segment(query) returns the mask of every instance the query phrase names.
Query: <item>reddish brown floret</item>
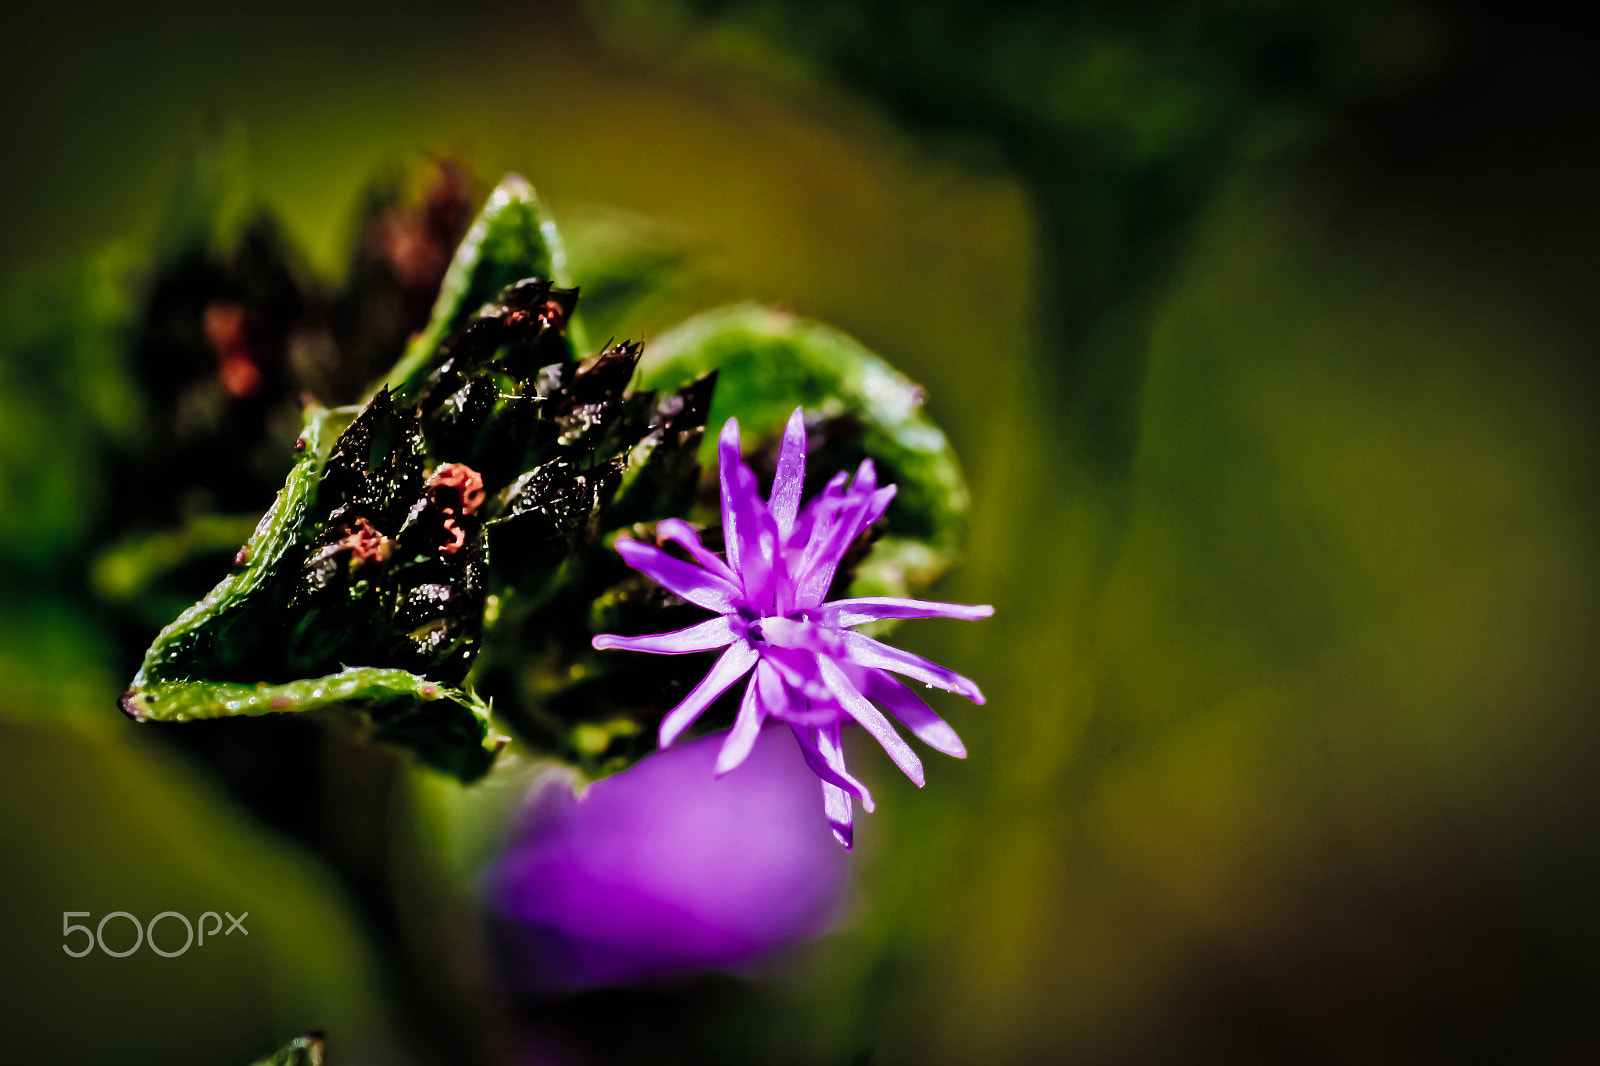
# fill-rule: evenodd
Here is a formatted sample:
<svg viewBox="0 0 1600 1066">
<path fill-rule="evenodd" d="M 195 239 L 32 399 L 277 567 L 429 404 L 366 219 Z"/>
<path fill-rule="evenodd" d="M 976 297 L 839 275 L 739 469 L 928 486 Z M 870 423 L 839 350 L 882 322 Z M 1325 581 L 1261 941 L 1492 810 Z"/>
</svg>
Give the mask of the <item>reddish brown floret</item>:
<svg viewBox="0 0 1600 1066">
<path fill-rule="evenodd" d="M 465 540 L 465 533 L 455 522 L 454 517 L 448 517 L 444 523 L 444 530 L 454 538 L 451 542 L 440 545 L 439 551 L 444 554 L 453 555 L 463 547 Z"/>
<path fill-rule="evenodd" d="M 235 304 L 218 302 L 207 307 L 204 318 L 204 328 L 207 340 L 219 362 L 218 378 L 225 391 L 237 398 L 248 396 L 259 390 L 262 382 L 262 375 L 250 346 L 244 309 Z"/>
<path fill-rule="evenodd" d="M 485 498 L 485 492 L 481 476 L 473 469 L 463 464 L 447 463 L 441 465 L 428 480 L 429 488 L 439 487 L 454 488 L 460 493 L 463 514 L 472 515 L 482 504 Z"/>
<path fill-rule="evenodd" d="M 392 552 L 392 543 L 364 517 L 358 517 L 352 525 L 349 532 L 337 542 L 339 548 L 348 548 L 352 553 L 352 561 L 357 564 L 371 560 L 386 561 Z"/>
</svg>

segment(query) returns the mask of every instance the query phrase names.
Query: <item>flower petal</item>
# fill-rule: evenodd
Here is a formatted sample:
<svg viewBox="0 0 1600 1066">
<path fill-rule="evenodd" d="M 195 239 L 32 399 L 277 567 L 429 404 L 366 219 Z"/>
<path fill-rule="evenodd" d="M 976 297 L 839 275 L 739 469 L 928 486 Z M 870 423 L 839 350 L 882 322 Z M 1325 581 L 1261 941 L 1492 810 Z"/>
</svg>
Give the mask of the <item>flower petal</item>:
<svg viewBox="0 0 1600 1066">
<path fill-rule="evenodd" d="M 786 541 L 792 531 L 798 514 L 803 488 L 806 460 L 806 432 L 802 407 L 797 407 L 790 417 L 786 426 L 771 491 L 768 498 L 769 508 L 776 523 L 779 537 Z"/>
<path fill-rule="evenodd" d="M 843 634 L 843 630 L 832 630 L 815 622 L 774 616 L 763 618 L 752 624 L 752 634 L 778 648 L 820 651 L 838 647 L 838 634 Z"/>
<path fill-rule="evenodd" d="M 872 813 L 876 808 L 869 789 L 846 770 L 839 724 L 835 721 L 823 726 L 809 726 L 791 723 L 791 727 L 808 766 L 826 784 L 830 784 L 860 798 L 867 813 Z"/>
<path fill-rule="evenodd" d="M 870 460 L 863 460 L 853 483 L 841 501 L 828 510 L 820 511 L 800 564 L 795 570 L 796 606 L 813 607 L 821 603 L 833 581 L 839 565 L 851 545 L 861 533 L 882 516 L 897 491 L 894 485 L 877 488 L 875 468 Z"/>
<path fill-rule="evenodd" d="M 762 613 L 776 607 L 778 583 L 772 580 L 774 565 L 779 559 L 777 531 L 765 501 L 761 498 L 755 476 L 741 460 L 737 419 L 728 419 L 719 440 L 719 463 L 724 543 L 728 566 L 738 575 L 745 602 Z"/>
<path fill-rule="evenodd" d="M 801 566 L 802 574 L 823 563 L 836 549 L 840 556 L 848 545 L 848 538 L 841 547 L 838 543 L 853 526 L 864 505 L 877 490 L 875 466 L 869 458 L 862 461 L 852 482 L 830 494 L 826 493 L 814 501 L 813 510 L 815 519 L 810 538 L 806 545 Z M 833 490 L 838 475 L 834 481 L 830 481 L 828 488 Z"/>
<path fill-rule="evenodd" d="M 824 811 L 836 840 L 847 850 L 853 848 L 853 805 L 849 794 L 824 780 L 821 784 L 824 800 Z"/>
<path fill-rule="evenodd" d="M 989 605 L 965 605 L 895 597 L 857 597 L 826 602 L 820 606 L 820 620 L 824 625 L 843 628 L 889 618 L 904 619 L 939 617 L 973 620 L 991 617 L 995 609 Z"/>
<path fill-rule="evenodd" d="M 921 657 L 886 644 L 850 630 L 828 630 L 838 641 L 842 657 L 859 666 L 888 670 L 967 697 L 980 704 L 985 702 L 982 693 L 971 680 Z M 764 620 L 764 630 L 770 631 L 770 620 Z"/>
<path fill-rule="evenodd" d="M 724 647 L 742 636 L 744 625 L 735 615 L 720 615 L 695 625 L 672 632 L 629 637 L 610 634 L 599 634 L 592 639 L 592 646 L 598 650 L 618 649 L 663 654 L 685 654 Z"/>
<path fill-rule="evenodd" d="M 687 523 L 679 519 L 665 519 L 656 524 L 657 539 L 679 544 L 702 566 L 714 574 L 737 586 L 739 582 L 736 574 L 720 556 L 703 547 L 698 532 Z"/>
<path fill-rule="evenodd" d="M 785 542 L 786 550 L 791 554 L 803 555 L 821 516 L 832 513 L 831 509 L 836 507 L 843 496 L 844 487 L 848 480 L 847 472 L 841 471 L 832 476 L 821 491 L 801 508 L 795 524 Z"/>
<path fill-rule="evenodd" d="M 740 641 L 727 649 L 697 686 L 662 721 L 659 733 L 659 747 L 666 748 L 717 698 L 750 670 L 759 657 L 759 653 L 746 641 Z"/>
<path fill-rule="evenodd" d="M 866 501 L 866 506 L 858 520 L 857 535 L 883 516 L 898 490 L 897 485 L 889 484 L 874 490 Z"/>
<path fill-rule="evenodd" d="M 879 670 L 865 670 L 857 683 L 863 695 L 879 704 L 913 732 L 916 737 L 936 750 L 956 758 L 965 758 L 967 753 L 963 743 L 952 727 L 931 710 L 922 699 L 886 672 Z"/>
<path fill-rule="evenodd" d="M 719 469 L 724 542 L 727 563 L 733 571 L 743 577 L 749 564 L 755 561 L 747 557 L 758 550 L 758 538 L 753 510 L 749 505 L 755 492 L 754 477 L 741 459 L 739 431 L 736 418 L 730 418 L 725 424 L 719 438 Z"/>
<path fill-rule="evenodd" d="M 759 645 L 763 663 L 768 668 L 773 686 L 765 706 L 768 714 L 788 721 L 813 722 L 825 720 L 837 713 L 832 695 L 817 675 L 812 654 L 806 650 L 786 648 L 768 643 Z M 827 708 L 813 709 L 808 705 L 812 702 L 826 703 Z"/>
<path fill-rule="evenodd" d="M 732 511 L 732 503 L 736 497 L 737 470 L 742 466 L 738 423 L 736 418 L 728 418 L 719 436 L 718 449 L 720 492 L 726 558 L 729 565 L 736 573 L 740 570 L 740 546 L 735 535 L 736 516 Z"/>
<path fill-rule="evenodd" d="M 763 714 L 781 718 L 785 717 L 793 697 L 784 683 L 780 672 L 770 655 L 763 654 L 761 661 L 757 666 L 754 681 L 757 688 Z"/>
<path fill-rule="evenodd" d="M 924 770 L 919 757 L 897 732 L 882 712 L 866 699 L 834 661 L 825 655 L 818 655 L 817 662 L 823 679 L 847 713 L 873 735 L 891 758 L 919 788 L 925 784 Z"/>
<path fill-rule="evenodd" d="M 675 558 L 658 548 L 626 537 L 616 539 L 616 548 L 627 564 L 689 602 L 723 614 L 734 613 L 742 596 L 739 589 L 727 580 L 703 568 Z"/>
<path fill-rule="evenodd" d="M 741 765 L 750 754 L 759 735 L 766 714 L 758 693 L 759 673 L 746 688 L 736 720 L 726 739 L 719 750 L 713 774 L 720 777 Z M 762 664 L 758 662 L 756 668 L 758 672 L 762 669 Z"/>
</svg>

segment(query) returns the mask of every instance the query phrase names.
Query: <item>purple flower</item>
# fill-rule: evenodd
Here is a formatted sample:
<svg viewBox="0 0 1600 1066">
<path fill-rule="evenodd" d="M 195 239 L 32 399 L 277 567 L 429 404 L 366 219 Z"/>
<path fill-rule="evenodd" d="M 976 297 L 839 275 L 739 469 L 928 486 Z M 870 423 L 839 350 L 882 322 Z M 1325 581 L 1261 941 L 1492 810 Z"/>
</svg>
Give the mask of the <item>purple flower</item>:
<svg viewBox="0 0 1600 1066">
<path fill-rule="evenodd" d="M 720 750 L 714 771 L 724 774 L 743 763 L 768 717 L 789 723 L 809 767 L 821 778 L 825 812 L 838 841 L 848 848 L 852 842 L 853 796 L 870 812 L 874 807 L 870 792 L 845 768 L 840 725 L 851 719 L 866 729 L 919 788 L 925 783 L 921 761 L 879 708 L 886 710 L 932 748 L 961 759 L 967 753 L 955 731 L 892 675 L 897 674 L 985 702 L 975 683 L 929 661 L 854 631 L 854 627 L 878 620 L 931 617 L 975 619 L 991 616 L 994 609 L 886 596 L 823 601 L 845 553 L 857 537 L 885 513 L 895 486 L 878 487 L 872 461 L 865 460 L 850 483 L 841 471 L 802 509 L 801 498 L 805 467 L 805 426 L 798 407 L 787 423 L 770 497 L 761 499 L 754 474 L 741 460 L 737 420 L 728 420 L 718 440 L 725 560 L 703 547 L 693 527 L 674 518 L 657 524 L 658 540 L 678 544 L 694 561 L 685 561 L 657 547 L 620 537 L 615 545 L 627 563 L 684 599 L 717 613 L 711 620 L 671 633 L 632 637 L 605 634 L 594 637 L 593 646 L 673 655 L 727 648 L 705 677 L 661 722 L 659 744 L 666 749 L 720 695 L 752 670 L 735 723 Z"/>
<path fill-rule="evenodd" d="M 575 799 L 569 778 L 558 775 L 536 785 L 515 836 L 485 877 L 484 892 L 497 924 L 496 942 L 518 983 L 535 992 L 561 992 L 679 975 L 707 968 L 736 967 L 827 931 L 840 914 L 850 883 L 850 861 L 815 817 L 814 779 L 786 737 L 773 728 L 764 730 L 746 764 L 721 779 L 711 773 L 718 743 L 712 737 L 649 756 L 627 771 L 597 782 Z"/>
</svg>

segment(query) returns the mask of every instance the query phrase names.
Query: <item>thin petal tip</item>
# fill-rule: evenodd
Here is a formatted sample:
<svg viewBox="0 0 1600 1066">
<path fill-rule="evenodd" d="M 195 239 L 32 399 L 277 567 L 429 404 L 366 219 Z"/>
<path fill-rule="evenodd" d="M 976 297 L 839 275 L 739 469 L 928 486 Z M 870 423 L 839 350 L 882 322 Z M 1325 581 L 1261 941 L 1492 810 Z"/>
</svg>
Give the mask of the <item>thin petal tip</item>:
<svg viewBox="0 0 1600 1066">
<path fill-rule="evenodd" d="M 960 678 L 962 683 L 951 687 L 949 691 L 966 697 L 976 704 L 981 705 L 986 704 L 986 698 L 977 685 L 966 678 Z"/>
<path fill-rule="evenodd" d="M 729 752 L 726 742 L 724 748 L 720 751 L 713 770 L 713 777 L 720 778 L 741 766 L 750 753 L 750 749 L 737 752 Z"/>
</svg>

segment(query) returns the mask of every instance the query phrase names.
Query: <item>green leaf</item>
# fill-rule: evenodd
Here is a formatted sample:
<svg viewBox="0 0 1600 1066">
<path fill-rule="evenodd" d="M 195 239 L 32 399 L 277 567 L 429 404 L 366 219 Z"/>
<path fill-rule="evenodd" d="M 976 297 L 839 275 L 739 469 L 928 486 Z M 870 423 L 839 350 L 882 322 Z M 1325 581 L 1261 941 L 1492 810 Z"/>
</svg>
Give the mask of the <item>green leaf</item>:
<svg viewBox="0 0 1600 1066">
<path fill-rule="evenodd" d="M 941 430 L 923 413 L 922 389 L 851 337 L 825 325 L 758 305 L 740 305 L 710 311 L 689 320 L 650 344 L 640 369 L 645 387 L 668 389 L 715 370 L 719 376 L 700 458 L 715 469 L 715 433 L 728 417 L 738 417 L 747 454 L 758 439 L 775 440 L 795 406 L 804 405 L 809 421 L 830 420 L 838 432 L 824 427 L 824 446 L 813 449 L 806 476 L 808 497 L 837 470 L 851 468 L 864 456 L 876 464 L 880 483 L 895 483 L 899 490 L 886 516 L 888 528 L 856 572 L 850 595 L 905 595 L 934 581 L 953 564 L 963 531 L 969 496 L 955 453 Z"/>
<path fill-rule="evenodd" d="M 313 1032 L 293 1039 L 270 1056 L 256 1062 L 251 1066 L 322 1066 L 323 1060 L 324 1036 L 319 1032 Z"/>
<path fill-rule="evenodd" d="M 161 631 L 149 649 L 132 688 L 163 681 L 186 680 L 196 676 L 214 676 L 214 672 L 235 664 L 253 648 L 251 628 L 262 624 L 261 613 L 279 562 L 295 543 L 311 503 L 336 429 L 350 418 L 352 412 L 310 408 L 301 439 L 304 443 L 284 486 L 242 550 L 243 565 Z"/>
<path fill-rule="evenodd" d="M 8 591 L 15 594 L 21 585 L 71 577 L 75 553 L 91 542 L 99 515 L 90 502 L 105 493 L 103 449 L 107 441 L 126 442 L 140 429 L 137 397 L 121 357 L 120 344 L 135 315 L 126 291 L 129 266 L 124 256 L 108 252 L 86 269 L 61 279 L 37 281 L 6 296 L 0 308 L 0 566 L 7 570 Z"/>
<path fill-rule="evenodd" d="M 299 572 L 297 547 L 316 530 L 317 492 L 339 429 L 341 444 L 351 437 L 353 410 L 309 410 L 301 450 L 286 484 L 240 554 L 244 563 L 158 635 L 122 702 L 123 710 L 138 721 L 183 721 L 202 718 L 308 711 L 335 706 L 366 716 L 376 738 L 412 748 L 425 763 L 465 779 L 483 775 L 501 743 L 490 736 L 488 705 L 463 691 L 391 665 L 362 665 L 323 676 L 283 679 L 284 664 L 271 662 L 294 618 L 285 612 L 286 579 Z M 362 633 L 376 629 L 384 619 L 376 616 L 360 618 Z M 340 634 L 325 630 L 315 635 L 334 649 Z"/>
<path fill-rule="evenodd" d="M 530 183 L 513 173 L 500 181 L 457 251 L 445 277 L 428 326 L 408 345 L 406 352 L 385 381 L 403 401 L 413 400 L 427 378 L 432 362 L 443 341 L 467 322 L 471 315 L 508 285 L 531 276 L 565 284 L 565 255 L 560 236 Z"/>
<path fill-rule="evenodd" d="M 313 411 L 287 484 L 237 560 L 238 569 L 158 636 L 122 705 L 137 720 L 185 721 L 193 718 L 290 712 L 336 705 L 370 718 L 376 737 L 407 745 L 430 764 L 467 778 L 484 773 L 496 749 L 489 738 L 487 706 L 463 689 L 484 634 L 487 608 L 507 600 L 522 614 L 581 576 L 601 530 L 688 510 L 700 475 L 695 458 L 710 400 L 709 378 L 664 396 L 628 393 L 640 349 L 619 344 L 580 364 L 563 332 L 577 294 L 526 278 L 503 289 L 445 340 L 430 360 L 411 403 L 382 388 L 361 410 Z"/>
<path fill-rule="evenodd" d="M 352 666 L 332 675 L 301 679 L 281 684 L 201 681 L 159 682 L 137 686 L 123 696 L 123 709 L 138 721 L 176 722 L 224 717 L 311 712 L 331 708 L 363 714 L 375 738 L 412 748 L 425 763 L 467 781 L 484 775 L 505 741 L 490 734 L 488 705 L 473 695 L 398 669 Z"/>
</svg>

